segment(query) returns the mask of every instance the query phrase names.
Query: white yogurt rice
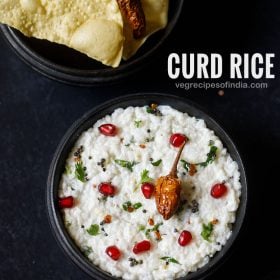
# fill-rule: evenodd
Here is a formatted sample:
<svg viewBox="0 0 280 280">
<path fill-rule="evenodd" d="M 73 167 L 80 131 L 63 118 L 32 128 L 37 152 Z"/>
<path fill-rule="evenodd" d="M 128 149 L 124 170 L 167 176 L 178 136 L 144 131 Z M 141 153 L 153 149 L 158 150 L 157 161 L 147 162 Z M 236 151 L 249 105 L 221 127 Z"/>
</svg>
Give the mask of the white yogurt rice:
<svg viewBox="0 0 280 280">
<path fill-rule="evenodd" d="M 59 192 L 59 197 L 73 196 L 75 202 L 73 207 L 69 209 L 62 209 L 65 225 L 70 235 L 78 246 L 87 256 L 91 262 L 114 276 L 126 279 L 173 279 L 184 276 L 205 265 L 214 254 L 222 249 L 232 233 L 231 226 L 234 222 L 241 192 L 240 176 L 237 163 L 233 161 L 220 140 L 211 130 L 207 128 L 204 121 L 178 111 L 168 106 L 158 106 L 162 116 L 158 116 L 147 112 L 147 107 L 129 107 L 125 109 L 119 109 L 99 120 L 89 129 L 82 134 L 76 143 L 66 162 L 66 171 L 62 176 Z M 180 161 L 178 165 L 178 176 L 182 183 L 182 189 L 181 198 L 183 207 L 168 220 L 164 220 L 157 210 L 154 197 L 147 199 L 143 196 L 140 185 L 141 174 L 145 169 L 154 184 L 157 178 L 168 174 L 178 150 L 169 144 L 169 138 L 174 133 L 181 133 L 190 138 L 183 151 L 181 159 L 191 163 L 198 163 L 205 162 L 210 148 L 209 144 L 218 148 L 215 160 L 204 167 L 197 165 L 197 172 L 191 177 Z M 83 149 L 80 160 L 86 169 L 88 181 L 82 182 L 77 179 L 75 173 L 75 166 L 77 159 L 74 155 L 81 145 Z M 98 189 L 98 185 L 103 182 L 111 182 L 117 189 L 116 195 L 105 199 Z M 225 196 L 215 200 L 210 194 L 212 186 L 224 182 L 228 190 Z M 152 245 L 151 250 L 135 255 L 132 250 L 134 243 L 149 239 Z M 113 137 L 102 135 L 97 127 L 106 123 L 114 124 L 118 129 L 117 135 Z M 187 246 L 183 247 L 178 244 L 178 238 L 183 229 L 191 232 L 193 239 Z M 116 245 L 121 250 L 121 258 L 117 261 L 113 260 L 105 253 L 107 246 Z M 162 223 L 159 227 L 161 241 L 157 240 L 152 230 L 147 238 L 145 232 L 154 227 L 149 225 L 149 219 L 153 219 L 155 225 Z M 142 207 L 130 213 L 124 210 L 122 205 L 128 201 L 135 203 L 141 203 Z M 208 242 L 202 236 L 203 224 L 207 225 L 213 222 L 213 231 Z M 116 158 L 136 163 L 132 171 L 115 163 Z M 98 225 L 98 235 L 90 235 L 87 230 L 94 224 Z M 112 219 L 111 223 L 100 225 L 106 215 L 111 215 Z M 134 258 L 138 261 L 143 260 L 142 264 L 131 266 L 130 258 Z M 167 256 L 174 259 L 179 263 L 169 262 L 160 259 Z M 163 160 L 158 167 L 151 164 L 158 160 Z M 196 210 L 193 206 L 194 199 L 199 204 Z"/>
</svg>

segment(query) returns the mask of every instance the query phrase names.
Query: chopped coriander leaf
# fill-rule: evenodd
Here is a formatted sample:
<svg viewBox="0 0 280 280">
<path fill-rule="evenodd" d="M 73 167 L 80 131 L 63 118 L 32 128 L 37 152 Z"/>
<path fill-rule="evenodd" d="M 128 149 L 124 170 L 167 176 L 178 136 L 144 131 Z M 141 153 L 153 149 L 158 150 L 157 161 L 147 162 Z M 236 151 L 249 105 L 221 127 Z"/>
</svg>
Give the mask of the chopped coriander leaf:
<svg viewBox="0 0 280 280">
<path fill-rule="evenodd" d="M 202 230 L 201 235 L 203 238 L 204 239 L 208 241 L 209 243 L 210 241 L 210 237 L 212 233 L 214 228 L 212 223 L 210 221 L 207 225 L 203 223 L 202 228 L 203 226 Z"/>
<path fill-rule="evenodd" d="M 77 162 L 75 165 L 75 176 L 78 180 L 82 182 L 86 182 L 86 173 L 82 162 L 80 161 L 81 162 Z"/>
<path fill-rule="evenodd" d="M 162 223 L 158 223 L 152 228 L 146 229 L 145 234 L 147 238 L 150 238 L 150 232 L 154 232 L 158 231 L 160 226 L 164 224 Z"/>
<path fill-rule="evenodd" d="M 190 169 L 190 165 L 192 165 L 188 162 L 182 159 L 180 160 L 183 165 L 183 167 L 188 173 Z"/>
<path fill-rule="evenodd" d="M 154 166 L 159 166 L 161 164 L 162 160 L 162 159 L 157 160 L 159 161 L 152 162 L 150 163 Z"/>
<path fill-rule="evenodd" d="M 160 260 L 163 260 L 169 263 L 181 264 L 177 261 L 177 260 L 171 257 L 167 256 L 160 258 Z"/>
<path fill-rule="evenodd" d="M 195 164 L 193 165 L 198 165 L 204 167 L 205 167 L 210 164 L 214 161 L 217 155 L 217 151 L 218 149 L 217 147 L 212 145 L 213 144 L 210 140 L 209 144 L 210 146 L 210 150 L 207 154 L 207 158 L 205 162 L 203 162 Z M 190 171 L 191 167 L 192 164 L 182 159 L 179 161 L 183 164 L 183 168 L 188 172 Z"/>
<path fill-rule="evenodd" d="M 141 127 L 143 123 L 142 120 L 135 120 L 134 123 L 135 127 L 140 128 Z"/>
<path fill-rule="evenodd" d="M 206 161 L 198 164 L 199 165 L 203 167 L 207 167 L 206 166 L 214 161 L 217 155 L 217 150 L 219 149 L 215 146 L 211 146 L 210 149 L 209 154 L 208 152 Z"/>
<path fill-rule="evenodd" d="M 136 210 L 142 207 L 142 204 L 140 202 L 138 203 L 133 204 L 133 208 Z"/>
<path fill-rule="evenodd" d="M 144 231 L 145 230 L 145 226 L 143 225 L 139 225 L 138 227 L 138 231 Z"/>
<path fill-rule="evenodd" d="M 134 166 L 139 163 L 136 162 L 134 161 L 131 162 L 123 160 L 117 159 L 116 158 L 115 163 L 121 166 L 122 167 L 126 168 L 130 171 L 133 172 L 133 166 Z"/>
<path fill-rule="evenodd" d="M 159 223 L 155 225 L 152 230 L 155 231 L 157 231 L 162 224 L 163 226 L 163 223 Z"/>
<path fill-rule="evenodd" d="M 93 224 L 90 226 L 91 227 L 87 229 L 87 231 L 90 235 L 95 236 L 99 234 L 99 225 L 97 224 Z"/>
<path fill-rule="evenodd" d="M 85 246 L 82 250 L 82 251 L 87 258 L 93 251 L 91 247 L 87 246 Z"/>
<path fill-rule="evenodd" d="M 151 104 L 151 106 L 146 107 L 146 112 L 152 114 L 156 116 L 162 116 L 162 113 L 158 110 L 157 105 L 158 104 Z"/>
<path fill-rule="evenodd" d="M 154 109 L 150 108 L 152 107 L 147 107 L 146 110 L 146 112 L 151 114 L 155 114 Z"/>
<path fill-rule="evenodd" d="M 140 184 L 144 183 L 151 182 L 153 179 L 149 177 L 149 171 L 146 169 L 144 169 L 141 173 L 141 177 Z"/>
<path fill-rule="evenodd" d="M 123 202 L 122 206 L 125 211 L 128 211 L 128 208 L 132 206 L 132 203 L 129 201 L 128 201 L 124 203 Z"/>
</svg>

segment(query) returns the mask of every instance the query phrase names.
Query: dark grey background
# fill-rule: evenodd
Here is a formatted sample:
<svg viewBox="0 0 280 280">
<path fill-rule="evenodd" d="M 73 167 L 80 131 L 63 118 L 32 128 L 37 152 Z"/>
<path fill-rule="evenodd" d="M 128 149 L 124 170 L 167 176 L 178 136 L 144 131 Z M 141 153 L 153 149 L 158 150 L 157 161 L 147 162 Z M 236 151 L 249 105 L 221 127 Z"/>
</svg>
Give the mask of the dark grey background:
<svg viewBox="0 0 280 280">
<path fill-rule="evenodd" d="M 0 279 L 90 279 L 86 275 L 71 263 L 64 255 L 54 240 L 47 219 L 44 199 L 48 169 L 53 154 L 61 138 L 71 124 L 85 112 L 101 102 L 123 94 L 141 91 L 150 91 L 165 92 L 183 96 L 201 105 L 228 131 L 237 145 L 243 157 L 249 180 L 249 207 L 243 233 L 235 245 L 231 256 L 223 266 L 208 279 L 240 279 L 244 272 L 253 279 L 280 279 L 280 267 L 279 258 L 272 257 L 273 253 L 278 253 L 280 249 L 278 228 L 279 214 L 279 188 L 280 92 L 279 59 L 280 32 L 279 3 L 272 1 L 247 1 L 246 7 L 237 1 L 220 3 L 194 3 L 186 1 L 181 19 L 158 59 L 154 60 L 149 67 L 133 77 L 117 85 L 94 88 L 80 88 L 57 83 L 38 74 L 23 63 L 0 37 L 0 272 Z M 187 91 L 176 89 L 173 81 L 168 79 L 166 71 L 166 58 L 171 51 L 188 52 L 219 52 L 226 58 L 229 52 L 275 52 L 275 71 L 276 79 L 268 81 L 270 87 L 264 90 L 226 89 L 223 97 L 218 96 L 217 90 L 197 90 Z"/>
</svg>

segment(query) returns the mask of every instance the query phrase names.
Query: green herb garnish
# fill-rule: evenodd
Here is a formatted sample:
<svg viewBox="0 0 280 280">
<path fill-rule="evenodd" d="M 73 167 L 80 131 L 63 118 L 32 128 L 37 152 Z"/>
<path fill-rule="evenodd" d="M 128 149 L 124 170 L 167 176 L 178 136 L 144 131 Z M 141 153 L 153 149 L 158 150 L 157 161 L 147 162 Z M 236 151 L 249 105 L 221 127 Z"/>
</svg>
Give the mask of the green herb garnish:
<svg viewBox="0 0 280 280">
<path fill-rule="evenodd" d="M 158 116 L 162 116 L 162 114 L 158 109 L 156 104 L 151 104 L 151 106 L 146 107 L 146 112 L 150 114 L 152 114 Z"/>
<path fill-rule="evenodd" d="M 215 146 L 210 146 L 210 150 L 208 154 L 207 153 L 207 157 L 206 161 L 198 164 L 199 165 L 203 167 L 207 167 L 206 166 L 214 161 L 217 155 L 217 150 L 219 149 Z"/>
<path fill-rule="evenodd" d="M 144 169 L 141 173 L 141 177 L 140 184 L 144 183 L 151 182 L 153 179 L 149 177 L 149 171 L 146 169 Z"/>
<path fill-rule="evenodd" d="M 203 238 L 204 239 L 208 241 L 209 242 L 211 242 L 210 239 L 209 239 L 212 233 L 214 228 L 212 223 L 210 221 L 207 225 L 203 223 L 202 228 L 203 226 L 202 230 L 201 235 Z"/>
<path fill-rule="evenodd" d="M 86 182 L 86 175 L 84 167 L 82 162 L 80 161 L 81 162 L 77 162 L 75 165 L 75 176 L 78 180 L 82 182 Z"/>
<path fill-rule="evenodd" d="M 209 146 L 214 146 L 215 142 L 212 140 L 209 141 Z"/>
<path fill-rule="evenodd" d="M 188 173 L 190 169 L 190 165 L 192 165 L 188 162 L 182 159 L 180 160 L 183 165 L 183 167 Z"/>
<path fill-rule="evenodd" d="M 122 207 L 123 209 L 128 212 L 133 212 L 133 211 L 138 209 L 142 207 L 142 203 L 139 202 L 137 203 L 132 204 L 131 201 L 128 201 L 124 203 L 123 202 Z"/>
<path fill-rule="evenodd" d="M 171 257 L 167 256 L 160 258 L 160 260 L 163 260 L 167 262 L 167 263 L 171 263 L 180 264 L 177 260 Z"/>
<path fill-rule="evenodd" d="M 91 247 L 87 246 L 85 246 L 82 250 L 82 251 L 87 258 L 93 251 Z"/>
<path fill-rule="evenodd" d="M 145 226 L 143 225 L 139 225 L 138 227 L 138 231 L 144 231 L 145 230 Z"/>
<path fill-rule="evenodd" d="M 217 152 L 218 148 L 215 146 L 213 146 L 214 143 L 211 139 L 209 142 L 210 150 L 207 154 L 207 158 L 205 162 L 203 162 L 195 164 L 200 166 L 205 167 L 209 164 L 210 164 L 214 161 L 217 156 Z M 190 171 L 190 169 L 191 163 L 188 162 L 182 159 L 180 161 L 182 164 L 184 169 L 188 172 Z"/>
<path fill-rule="evenodd" d="M 154 166 L 159 166 L 161 164 L 162 160 L 161 158 L 160 160 L 153 162 L 150 163 Z"/>
<path fill-rule="evenodd" d="M 142 120 L 135 120 L 134 123 L 135 127 L 140 128 L 141 127 L 143 123 Z"/>
<path fill-rule="evenodd" d="M 149 143 L 147 142 L 153 142 L 155 139 L 155 137 L 148 138 L 148 136 L 145 140 L 145 142 Z"/>
<path fill-rule="evenodd" d="M 99 225 L 97 224 L 93 224 L 90 226 L 91 227 L 87 229 L 87 231 L 90 235 L 95 236 L 99 234 Z"/>
<path fill-rule="evenodd" d="M 123 204 L 122 206 L 125 211 L 128 211 L 128 208 L 132 206 L 132 203 L 129 201 L 128 201 L 124 203 Z"/>
<path fill-rule="evenodd" d="M 160 226 L 164 224 L 163 223 L 159 223 L 157 224 L 153 227 L 152 231 L 158 231 Z"/>
<path fill-rule="evenodd" d="M 100 197 L 98 197 L 98 201 L 101 202 L 106 202 L 108 198 L 109 197 L 104 195 Z"/>
<path fill-rule="evenodd" d="M 70 227 L 71 226 L 71 222 L 67 221 L 66 222 L 66 227 Z"/>
<path fill-rule="evenodd" d="M 136 210 L 142 207 L 142 203 L 138 202 L 138 203 L 133 204 L 133 208 Z"/>
<path fill-rule="evenodd" d="M 131 162 L 123 160 L 117 159 L 116 158 L 115 163 L 121 166 L 122 167 L 126 168 L 130 171 L 133 172 L 133 166 L 134 166 L 139 163 L 136 162 L 134 161 Z"/>
<path fill-rule="evenodd" d="M 153 110 L 149 105 L 146 109 L 146 112 L 151 114 L 155 114 L 154 108 Z"/>
</svg>

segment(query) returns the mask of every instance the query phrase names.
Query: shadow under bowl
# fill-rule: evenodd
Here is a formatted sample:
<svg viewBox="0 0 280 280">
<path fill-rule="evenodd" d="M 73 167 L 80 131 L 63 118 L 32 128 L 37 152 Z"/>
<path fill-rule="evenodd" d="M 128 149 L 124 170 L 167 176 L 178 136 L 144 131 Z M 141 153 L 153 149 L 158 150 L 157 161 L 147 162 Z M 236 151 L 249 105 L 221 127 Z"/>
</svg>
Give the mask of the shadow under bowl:
<svg viewBox="0 0 280 280">
<path fill-rule="evenodd" d="M 151 36 L 132 58 L 126 61 L 122 61 L 119 67 L 115 68 L 106 66 L 97 61 L 86 56 L 86 55 L 65 46 L 43 40 L 27 37 L 18 31 L 5 25 L 0 25 L 0 29 L 12 48 L 20 58 L 38 72 L 48 77 L 58 81 L 80 86 L 101 85 L 106 84 L 106 85 L 120 81 L 129 76 L 133 75 L 147 65 L 153 60 L 175 26 L 181 13 L 184 1 L 182 0 L 171 0 L 169 6 L 169 19 L 166 28 L 157 32 Z"/>
<path fill-rule="evenodd" d="M 72 125 L 61 141 L 54 156 L 50 167 L 47 185 L 46 201 L 50 224 L 56 239 L 68 257 L 86 273 L 96 279 L 116 279 L 92 264 L 81 252 L 70 237 L 65 228 L 60 210 L 58 206 L 58 189 L 62 174 L 65 168 L 65 163 L 68 156 L 80 135 L 92 126 L 98 120 L 108 114 L 111 114 L 116 108 L 125 108 L 129 106 L 145 106 L 149 104 L 154 103 L 161 105 L 169 105 L 178 110 L 205 121 L 208 128 L 214 131 L 221 140 L 231 156 L 238 165 L 240 173 L 240 180 L 242 188 L 239 207 L 236 216 L 236 221 L 233 226 L 232 230 L 232 234 L 223 248 L 213 256 L 207 264 L 195 272 L 189 274 L 181 279 L 189 280 L 194 279 L 203 279 L 215 270 L 218 266 L 222 264 L 239 233 L 245 216 L 247 201 L 247 185 L 245 172 L 242 161 L 237 149 L 232 141 L 225 131 L 210 117 L 187 99 L 166 94 L 152 94 L 144 93 L 125 96 L 111 100 L 93 109 L 87 113 Z"/>
</svg>

